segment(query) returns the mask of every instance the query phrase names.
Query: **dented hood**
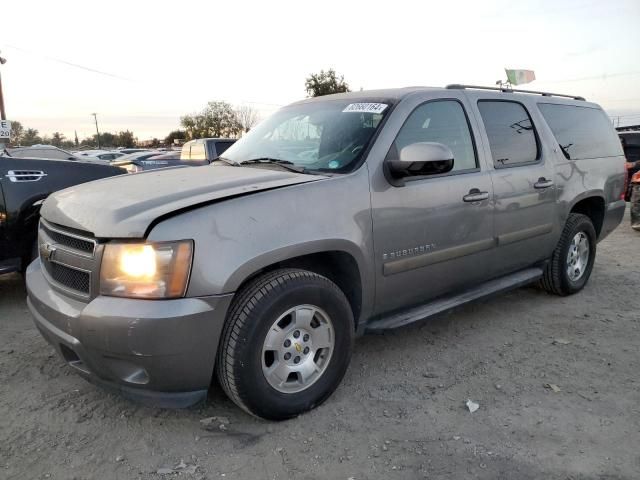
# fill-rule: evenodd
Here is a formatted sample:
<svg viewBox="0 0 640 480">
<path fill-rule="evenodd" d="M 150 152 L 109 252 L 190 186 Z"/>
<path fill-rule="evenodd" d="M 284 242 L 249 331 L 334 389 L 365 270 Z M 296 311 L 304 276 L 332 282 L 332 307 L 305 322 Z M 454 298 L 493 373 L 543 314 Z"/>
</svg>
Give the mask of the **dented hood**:
<svg viewBox="0 0 640 480">
<path fill-rule="evenodd" d="M 91 233 L 97 238 L 142 238 L 154 220 L 177 211 L 191 208 L 230 197 L 244 195 L 276 188 L 319 180 L 325 177 L 300 174 L 292 172 L 259 168 L 224 166 L 204 166 L 161 169 L 104 179 L 72 187 L 53 194 L 45 201 L 41 211 L 42 217 L 53 223 Z"/>
</svg>

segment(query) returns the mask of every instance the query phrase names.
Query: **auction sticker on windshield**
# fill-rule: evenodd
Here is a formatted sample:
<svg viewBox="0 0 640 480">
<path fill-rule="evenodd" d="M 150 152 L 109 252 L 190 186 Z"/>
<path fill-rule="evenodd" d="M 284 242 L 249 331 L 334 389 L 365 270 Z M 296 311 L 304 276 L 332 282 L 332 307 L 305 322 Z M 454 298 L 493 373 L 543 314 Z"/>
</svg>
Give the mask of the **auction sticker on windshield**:
<svg viewBox="0 0 640 480">
<path fill-rule="evenodd" d="M 353 103 L 346 106 L 343 112 L 368 113 L 374 113 L 379 114 L 383 112 L 387 108 L 388 104 L 378 103 Z"/>
</svg>

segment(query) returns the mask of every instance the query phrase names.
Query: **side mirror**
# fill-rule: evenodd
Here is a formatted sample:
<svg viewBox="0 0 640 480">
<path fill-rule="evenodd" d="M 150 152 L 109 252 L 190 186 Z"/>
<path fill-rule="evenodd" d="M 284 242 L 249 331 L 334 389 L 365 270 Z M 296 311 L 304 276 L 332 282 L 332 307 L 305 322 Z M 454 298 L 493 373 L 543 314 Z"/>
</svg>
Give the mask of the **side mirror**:
<svg viewBox="0 0 640 480">
<path fill-rule="evenodd" d="M 389 171 L 394 178 L 401 178 L 413 176 L 432 175 L 446 173 L 452 170 L 454 163 L 454 157 L 452 151 L 444 144 L 432 142 L 418 142 L 406 146 L 400 150 L 398 159 L 390 160 L 387 161 Z"/>
</svg>

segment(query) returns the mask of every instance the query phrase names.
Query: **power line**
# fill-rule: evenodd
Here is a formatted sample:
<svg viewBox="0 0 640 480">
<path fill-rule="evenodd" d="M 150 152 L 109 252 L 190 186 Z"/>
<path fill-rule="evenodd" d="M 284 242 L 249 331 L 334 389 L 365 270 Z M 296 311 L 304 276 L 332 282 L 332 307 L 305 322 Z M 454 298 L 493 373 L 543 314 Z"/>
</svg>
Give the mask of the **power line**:
<svg viewBox="0 0 640 480">
<path fill-rule="evenodd" d="M 570 79 L 556 80 L 551 80 L 537 79 L 542 83 L 561 83 L 578 81 L 589 80 L 605 80 L 612 77 L 630 76 L 635 75 L 640 75 L 640 71 L 631 71 L 627 72 L 622 72 L 610 74 L 605 74 L 593 76 L 582 77 Z"/>
<path fill-rule="evenodd" d="M 106 76 L 126 81 L 132 82 L 133 80 L 125 77 L 95 69 L 61 59 L 37 53 L 23 48 L 8 44 L 5 44 L 6 47 L 25 53 L 32 55 L 41 57 L 50 61 L 59 63 L 76 68 Z"/>
<path fill-rule="evenodd" d="M 623 118 L 636 117 L 640 117 L 640 113 L 636 114 L 620 115 L 608 115 L 612 118 Z"/>
</svg>

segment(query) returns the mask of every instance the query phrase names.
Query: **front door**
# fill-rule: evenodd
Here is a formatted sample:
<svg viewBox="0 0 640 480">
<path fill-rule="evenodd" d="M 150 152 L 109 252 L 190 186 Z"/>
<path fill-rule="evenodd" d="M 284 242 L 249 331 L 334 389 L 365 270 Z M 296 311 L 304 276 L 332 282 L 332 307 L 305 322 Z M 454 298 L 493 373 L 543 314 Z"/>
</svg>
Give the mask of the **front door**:
<svg viewBox="0 0 640 480">
<path fill-rule="evenodd" d="M 422 101 L 418 99 L 397 134 L 387 155 L 387 161 L 398 154 L 402 148 L 415 142 L 437 142 L 448 146 L 454 154 L 454 166 L 452 171 L 446 174 L 416 176 L 407 178 L 403 186 L 395 186 L 380 175 L 381 168 L 371 170 L 373 228 L 375 261 L 378 272 L 376 283 L 376 315 L 402 307 L 423 303 L 454 289 L 475 284 L 491 273 L 491 253 L 494 248 L 493 227 L 492 186 L 490 174 L 480 163 L 470 119 L 467 113 L 465 96 L 458 92 L 451 92 L 451 98 Z"/>
</svg>

